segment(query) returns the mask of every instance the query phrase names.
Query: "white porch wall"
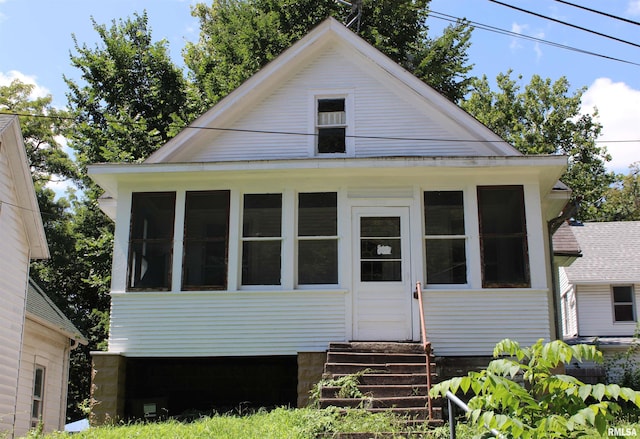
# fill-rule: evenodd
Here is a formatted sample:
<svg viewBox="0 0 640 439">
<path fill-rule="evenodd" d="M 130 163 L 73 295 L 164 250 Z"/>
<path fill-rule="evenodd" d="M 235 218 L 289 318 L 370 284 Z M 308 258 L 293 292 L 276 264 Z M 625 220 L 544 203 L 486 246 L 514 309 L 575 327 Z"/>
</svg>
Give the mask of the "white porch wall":
<svg viewBox="0 0 640 439">
<path fill-rule="evenodd" d="M 578 325 L 578 336 L 633 336 L 636 328 L 636 322 L 614 322 L 613 306 L 611 288 L 611 284 L 600 284 L 586 285 L 585 284 L 575 286 L 577 303 Z M 634 285 L 635 297 L 636 316 L 638 316 L 638 307 L 640 296 L 640 284 Z"/>
<path fill-rule="evenodd" d="M 550 297 L 544 229 L 545 224 L 540 215 L 540 196 L 535 176 L 509 173 L 501 175 L 493 169 L 473 178 L 451 170 L 433 169 L 419 177 L 400 175 L 390 178 L 375 174 L 382 171 L 372 170 L 373 176 L 343 176 L 339 178 L 289 177 L 284 170 L 277 179 L 270 173 L 251 179 L 220 175 L 191 176 L 180 185 L 155 175 L 153 180 L 119 187 L 112 284 L 112 306 L 109 351 L 131 356 L 289 355 L 301 351 L 325 350 L 329 342 L 350 340 L 352 335 L 352 261 L 351 210 L 353 206 L 408 206 L 410 211 L 412 282 L 425 281 L 422 195 L 425 190 L 464 190 L 468 269 L 468 284 L 446 289 L 433 289 L 426 285 L 428 334 L 439 355 L 489 355 L 496 341 L 509 336 L 525 344 L 550 336 Z M 485 290 L 481 289 L 476 186 L 524 184 L 532 289 Z M 227 291 L 180 292 L 182 252 L 183 206 L 185 190 L 231 190 Z M 160 293 L 126 292 L 127 253 L 132 191 L 177 191 L 172 290 Z M 295 212 L 297 192 L 338 191 L 339 284 L 326 289 L 295 289 Z M 241 261 L 240 242 L 242 196 L 246 193 L 270 193 L 283 192 L 283 221 L 282 286 L 244 287 L 240 284 Z M 420 334 L 417 301 L 413 301 L 414 339 Z"/>
</svg>

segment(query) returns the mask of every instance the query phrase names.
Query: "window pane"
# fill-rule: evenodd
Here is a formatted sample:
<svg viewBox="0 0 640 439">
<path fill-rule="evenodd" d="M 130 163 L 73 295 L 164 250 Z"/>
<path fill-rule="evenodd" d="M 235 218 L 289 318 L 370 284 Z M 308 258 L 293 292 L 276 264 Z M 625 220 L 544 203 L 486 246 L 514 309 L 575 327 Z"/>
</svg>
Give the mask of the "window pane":
<svg viewBox="0 0 640 439">
<path fill-rule="evenodd" d="M 400 217 L 361 217 L 361 237 L 400 237 Z"/>
<path fill-rule="evenodd" d="M 333 236 L 337 235 L 337 195 L 334 191 L 330 193 L 303 193 L 299 194 L 298 224 L 298 236 Z"/>
<path fill-rule="evenodd" d="M 526 258 L 524 251 L 523 238 L 519 237 L 495 238 L 488 238 L 484 237 L 482 242 L 483 246 L 483 265 L 484 271 L 483 284 L 488 287 L 495 286 L 505 287 L 514 286 L 520 286 L 529 282 L 527 276 L 528 271 Z"/>
<path fill-rule="evenodd" d="M 465 239 L 430 239 L 426 241 L 427 284 L 464 284 L 467 282 L 466 273 L 466 264 L 465 243 Z"/>
<path fill-rule="evenodd" d="M 244 199 L 243 226 L 243 237 L 281 237 L 281 218 L 282 194 L 245 194 Z"/>
<path fill-rule="evenodd" d="M 530 283 L 523 187 L 519 186 L 491 186 L 489 187 L 478 187 L 478 204 L 483 283 L 483 287 L 528 287 Z"/>
<path fill-rule="evenodd" d="M 43 385 L 44 379 L 44 370 L 39 367 L 35 369 L 34 384 L 34 390 L 33 395 L 36 397 L 41 398 L 42 396 Z"/>
<path fill-rule="evenodd" d="M 34 419 L 39 419 L 41 416 L 41 406 L 42 402 L 39 400 L 33 400 L 31 417 Z"/>
<path fill-rule="evenodd" d="M 172 246 L 171 242 L 139 242 L 130 244 L 130 288 L 160 288 L 165 289 L 170 287 L 170 274 L 171 266 Z"/>
<path fill-rule="evenodd" d="M 185 242 L 185 248 L 183 274 L 183 287 L 215 287 L 222 288 L 226 287 L 227 261 L 227 248 L 226 241 L 195 241 Z"/>
<path fill-rule="evenodd" d="M 614 302 L 618 303 L 619 302 L 633 303 L 633 297 L 632 290 L 631 286 L 614 286 L 613 288 Z"/>
<path fill-rule="evenodd" d="M 402 280 L 401 271 L 401 261 L 361 261 L 361 281 L 366 282 L 400 281 Z"/>
<path fill-rule="evenodd" d="M 318 99 L 318 112 L 330 112 L 345 111 L 345 98 L 337 98 L 333 99 Z"/>
<path fill-rule="evenodd" d="M 318 153 L 344 153 L 346 150 L 345 142 L 346 130 L 345 128 L 318 128 Z"/>
<path fill-rule="evenodd" d="M 525 223 L 525 216 L 523 192 L 522 187 L 486 187 L 478 188 L 478 201 L 481 211 L 481 215 L 480 220 L 482 233 L 487 234 L 500 233 L 498 234 L 515 233 L 521 233 L 526 230 Z"/>
<path fill-rule="evenodd" d="M 633 305 L 629 304 L 624 305 L 614 305 L 615 321 L 634 321 Z"/>
<path fill-rule="evenodd" d="M 163 193 L 132 193 L 131 239 L 173 239 L 174 218 L 175 196 L 175 192 L 167 192 Z"/>
<path fill-rule="evenodd" d="M 337 240 L 310 240 L 308 241 L 299 241 L 298 256 L 298 280 L 299 284 L 338 284 L 338 249 Z"/>
<path fill-rule="evenodd" d="M 361 259 L 401 259 L 401 239 L 361 239 Z"/>
<path fill-rule="evenodd" d="M 242 285 L 280 285 L 281 281 L 281 242 L 279 241 L 246 241 L 243 243 L 242 266 Z"/>
<path fill-rule="evenodd" d="M 229 191 L 197 191 L 186 193 L 183 269 L 183 288 L 226 288 L 228 226 L 229 210 Z"/>
<path fill-rule="evenodd" d="M 464 216 L 463 195 L 462 191 L 432 191 L 424 193 L 425 211 L 425 227 L 427 235 L 465 235 L 464 222 Z"/>
</svg>

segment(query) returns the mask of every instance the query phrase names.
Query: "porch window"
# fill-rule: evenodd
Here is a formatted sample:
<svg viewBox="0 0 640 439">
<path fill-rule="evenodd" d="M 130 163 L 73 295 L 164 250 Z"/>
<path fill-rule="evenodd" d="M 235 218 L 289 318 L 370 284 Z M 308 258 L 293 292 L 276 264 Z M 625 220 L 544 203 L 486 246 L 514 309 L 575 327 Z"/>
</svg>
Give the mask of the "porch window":
<svg viewBox="0 0 640 439">
<path fill-rule="evenodd" d="M 300 193 L 298 197 L 298 284 L 304 285 L 331 284 L 338 284 L 338 247 L 337 224 L 337 195 L 334 191 L 327 193 Z"/>
<path fill-rule="evenodd" d="M 635 320 L 634 291 L 632 286 L 613 286 L 612 289 L 613 302 L 614 320 L 616 322 L 634 322 Z"/>
<path fill-rule="evenodd" d="M 282 194 L 246 194 L 244 198 L 243 211 L 242 258 L 242 285 L 281 285 L 281 264 Z"/>
<path fill-rule="evenodd" d="M 43 411 L 45 375 L 45 367 L 36 364 L 34 372 L 34 378 L 32 399 L 31 422 L 31 428 L 36 428 L 42 419 Z"/>
<path fill-rule="evenodd" d="M 229 207 L 230 193 L 227 189 L 219 191 L 186 191 L 185 219 L 184 224 L 184 248 L 182 290 L 202 289 L 225 289 L 227 284 L 227 259 L 229 220 Z"/>
<path fill-rule="evenodd" d="M 172 250 L 174 232 L 175 192 L 155 192 L 151 193 L 132 193 L 132 205 L 128 265 L 128 290 L 141 290 L 145 289 L 162 290 L 169 290 L 171 281 Z"/>
<path fill-rule="evenodd" d="M 530 287 L 530 280 L 525 213 L 524 194 L 522 186 L 483 186 L 477 188 L 479 216 L 479 228 L 481 253 L 482 285 L 486 288 Z"/>
<path fill-rule="evenodd" d="M 329 98 L 327 99 L 317 99 L 317 117 L 316 121 L 317 137 L 317 152 L 321 154 L 342 153 L 346 153 L 346 123 L 345 98 Z"/>
<path fill-rule="evenodd" d="M 466 241 L 464 219 L 463 191 L 426 191 L 424 195 L 425 240 L 427 284 L 467 284 Z"/>
</svg>

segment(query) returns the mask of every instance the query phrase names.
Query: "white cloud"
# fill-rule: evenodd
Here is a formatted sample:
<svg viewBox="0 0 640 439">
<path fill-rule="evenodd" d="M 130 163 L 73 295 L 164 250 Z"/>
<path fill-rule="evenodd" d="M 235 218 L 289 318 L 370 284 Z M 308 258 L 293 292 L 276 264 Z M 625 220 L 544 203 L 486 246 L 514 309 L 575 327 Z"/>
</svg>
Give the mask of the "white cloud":
<svg viewBox="0 0 640 439">
<path fill-rule="evenodd" d="M 35 86 L 30 96 L 31 99 L 48 96 L 51 93 L 48 89 L 37 84 L 35 76 L 29 76 L 15 70 L 12 70 L 6 73 L 0 71 L 0 86 L 8 86 L 12 81 L 16 79 L 26 84 L 31 84 Z"/>
<path fill-rule="evenodd" d="M 640 15 L 640 0 L 630 0 L 627 9 L 627 13 L 631 15 L 637 16 Z"/>
<path fill-rule="evenodd" d="M 617 172 L 628 173 L 628 165 L 640 160 L 640 123 L 638 117 L 640 109 L 640 90 L 633 89 L 623 82 L 614 82 L 609 78 L 597 78 L 584 94 L 582 100 L 582 113 L 592 113 L 595 106 L 598 110 L 599 120 L 603 127 L 600 139 L 607 148 L 612 157 L 612 161 L 608 163 L 608 168 Z M 634 142 L 606 143 L 608 142 L 620 141 L 637 140 Z"/>
<path fill-rule="evenodd" d="M 524 32 L 528 27 L 528 25 L 521 25 L 517 23 L 513 22 L 511 26 L 511 32 L 518 34 L 523 34 Z M 523 47 L 520 43 L 519 39 L 517 38 L 512 38 L 510 46 L 510 49 L 515 50 L 520 49 Z"/>
</svg>

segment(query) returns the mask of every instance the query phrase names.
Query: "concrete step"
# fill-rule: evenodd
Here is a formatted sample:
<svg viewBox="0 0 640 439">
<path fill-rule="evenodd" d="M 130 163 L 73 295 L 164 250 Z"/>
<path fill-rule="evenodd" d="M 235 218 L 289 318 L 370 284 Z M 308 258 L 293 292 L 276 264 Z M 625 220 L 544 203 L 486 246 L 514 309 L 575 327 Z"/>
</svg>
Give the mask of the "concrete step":
<svg viewBox="0 0 640 439">
<path fill-rule="evenodd" d="M 365 369 L 369 369 L 373 373 L 411 374 L 415 374 L 426 373 L 426 365 L 423 363 L 389 363 L 385 364 L 367 363 L 331 363 L 327 362 L 324 369 L 326 374 L 354 374 L 360 372 Z"/>
<path fill-rule="evenodd" d="M 396 353 L 368 352 L 335 352 L 329 351 L 327 355 L 327 363 L 349 363 L 372 364 L 403 363 L 418 363 L 425 364 L 426 360 L 426 355 L 422 353 L 418 354 L 414 353 Z"/>
<path fill-rule="evenodd" d="M 376 398 L 387 397 L 427 396 L 427 384 L 399 385 L 382 385 L 359 385 L 358 388 L 361 393 L 367 396 Z M 341 389 L 341 387 L 335 386 L 324 386 L 321 391 L 321 397 L 326 398 L 336 397 Z"/>
<path fill-rule="evenodd" d="M 398 342 L 338 342 L 329 344 L 329 352 L 363 352 L 392 353 L 405 353 L 424 354 L 425 352 L 421 343 L 409 342 L 404 343 Z M 428 344 L 428 348 L 430 349 L 430 344 Z"/>
<path fill-rule="evenodd" d="M 359 376 L 358 380 L 361 385 L 370 385 L 374 386 L 379 385 L 421 385 L 427 382 L 425 373 L 411 374 L 372 373 L 368 373 Z M 348 374 L 336 374 L 332 375 L 329 375 L 328 378 L 338 378 L 346 376 Z"/>
<path fill-rule="evenodd" d="M 319 401 L 319 407 L 324 408 L 331 406 L 342 407 L 360 408 L 371 409 L 386 408 L 390 409 L 395 408 L 410 409 L 421 409 L 427 406 L 429 399 L 425 396 L 410 396 L 406 397 L 356 398 L 321 398 Z"/>
</svg>

